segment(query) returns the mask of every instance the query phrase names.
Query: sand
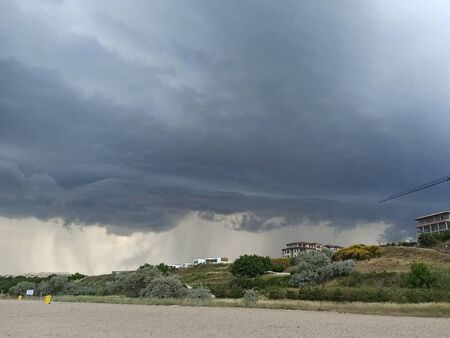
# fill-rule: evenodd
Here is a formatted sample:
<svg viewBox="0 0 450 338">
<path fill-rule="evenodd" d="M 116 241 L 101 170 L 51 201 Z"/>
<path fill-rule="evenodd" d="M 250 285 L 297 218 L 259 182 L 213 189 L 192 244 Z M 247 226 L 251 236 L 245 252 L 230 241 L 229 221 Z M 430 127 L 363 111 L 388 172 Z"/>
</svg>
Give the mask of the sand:
<svg viewBox="0 0 450 338">
<path fill-rule="evenodd" d="M 0 337 L 378 337 L 450 337 L 450 319 L 378 316 L 306 311 L 233 308 L 218 308 L 109 304 L 79 303 L 54 303 L 47 305 L 39 301 L 0 300 Z"/>
</svg>

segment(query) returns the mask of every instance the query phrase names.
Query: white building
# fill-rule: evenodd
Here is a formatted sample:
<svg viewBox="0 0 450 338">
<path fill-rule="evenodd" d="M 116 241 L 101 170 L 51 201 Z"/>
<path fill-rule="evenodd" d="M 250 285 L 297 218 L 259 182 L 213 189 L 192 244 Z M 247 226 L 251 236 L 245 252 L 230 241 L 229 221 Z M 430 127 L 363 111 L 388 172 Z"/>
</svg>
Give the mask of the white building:
<svg viewBox="0 0 450 338">
<path fill-rule="evenodd" d="M 203 264 L 223 264 L 230 263 L 227 257 L 213 257 L 211 258 L 199 258 L 195 259 L 192 263 L 170 264 L 169 265 L 170 267 L 177 268 L 185 268 Z"/>
<path fill-rule="evenodd" d="M 320 251 L 325 248 L 335 252 L 341 248 L 340 246 L 327 244 L 318 243 L 310 242 L 293 242 L 291 243 L 287 243 L 286 248 L 282 248 L 282 257 L 286 258 L 298 256 L 299 253 L 305 251 Z"/>
<path fill-rule="evenodd" d="M 424 233 L 427 234 L 439 233 L 445 231 L 450 230 L 450 211 L 443 211 L 419 217 L 415 219 L 417 222 L 416 226 L 417 230 L 417 237 Z"/>
</svg>

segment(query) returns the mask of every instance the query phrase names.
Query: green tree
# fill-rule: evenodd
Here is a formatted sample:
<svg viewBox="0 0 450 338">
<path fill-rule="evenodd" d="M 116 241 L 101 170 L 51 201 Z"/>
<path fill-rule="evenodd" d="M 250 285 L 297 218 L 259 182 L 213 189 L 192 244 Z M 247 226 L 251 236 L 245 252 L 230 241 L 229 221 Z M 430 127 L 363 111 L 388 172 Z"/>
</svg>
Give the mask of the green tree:
<svg viewBox="0 0 450 338">
<path fill-rule="evenodd" d="M 428 247 L 436 244 L 437 242 L 436 238 L 431 234 L 426 234 L 424 233 L 420 235 L 418 239 L 419 245 L 422 247 Z"/>
<path fill-rule="evenodd" d="M 59 275 L 55 275 L 48 280 L 48 282 L 50 285 L 50 290 L 51 293 L 56 295 L 61 293 L 65 286 L 68 281 L 68 277 L 67 276 Z"/>
<path fill-rule="evenodd" d="M 171 272 L 172 268 L 167 265 L 163 263 L 161 263 L 156 266 L 156 268 L 165 276 L 166 276 Z"/>
<path fill-rule="evenodd" d="M 9 294 L 13 296 L 24 295 L 25 295 L 27 289 L 35 289 L 36 285 L 35 283 L 26 281 L 22 281 L 17 284 L 9 289 Z"/>
<path fill-rule="evenodd" d="M 239 277 L 255 277 L 262 274 L 267 271 L 271 269 L 272 265 L 271 261 L 269 257 L 264 257 L 256 255 L 244 255 L 237 258 L 233 264 L 232 263 L 231 270 L 232 274 Z"/>
</svg>

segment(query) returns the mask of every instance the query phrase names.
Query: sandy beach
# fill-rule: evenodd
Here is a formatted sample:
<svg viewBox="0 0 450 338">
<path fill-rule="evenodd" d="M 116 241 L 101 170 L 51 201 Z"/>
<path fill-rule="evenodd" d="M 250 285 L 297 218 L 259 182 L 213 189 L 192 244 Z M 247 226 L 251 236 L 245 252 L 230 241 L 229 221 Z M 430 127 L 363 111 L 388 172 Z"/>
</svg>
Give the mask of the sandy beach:
<svg viewBox="0 0 450 338">
<path fill-rule="evenodd" d="M 305 311 L 228 308 L 132 305 L 83 303 L 54 303 L 47 305 L 39 301 L 1 300 L 0 305 L 0 337 L 7 337 L 216 337 L 423 337 L 427 336 L 438 337 L 447 337 L 450 330 L 450 320 L 441 318 L 423 318 L 378 316 Z"/>
</svg>

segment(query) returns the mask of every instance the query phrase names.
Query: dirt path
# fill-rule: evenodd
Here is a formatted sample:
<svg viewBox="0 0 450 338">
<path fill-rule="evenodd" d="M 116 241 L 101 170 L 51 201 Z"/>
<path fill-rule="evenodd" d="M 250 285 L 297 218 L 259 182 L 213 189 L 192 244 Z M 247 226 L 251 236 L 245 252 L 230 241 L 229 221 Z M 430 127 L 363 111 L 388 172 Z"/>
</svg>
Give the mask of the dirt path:
<svg viewBox="0 0 450 338">
<path fill-rule="evenodd" d="M 2 300 L 0 304 L 0 337 L 7 337 L 378 337 L 449 337 L 450 329 L 450 319 L 443 319 L 379 316 L 300 311 L 233 308 L 213 308 L 135 305 L 76 303 L 53 303 L 49 306 L 37 301 Z"/>
</svg>

